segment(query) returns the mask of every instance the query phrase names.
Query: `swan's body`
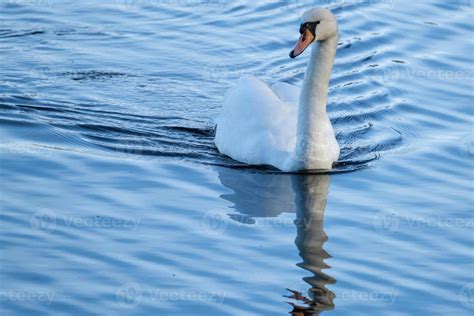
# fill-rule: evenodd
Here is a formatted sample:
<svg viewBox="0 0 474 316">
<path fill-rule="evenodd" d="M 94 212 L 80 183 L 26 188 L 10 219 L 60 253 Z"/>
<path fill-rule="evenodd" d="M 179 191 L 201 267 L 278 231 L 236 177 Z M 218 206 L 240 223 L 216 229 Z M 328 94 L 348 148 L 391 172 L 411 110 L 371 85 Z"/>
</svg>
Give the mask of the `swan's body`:
<svg viewBox="0 0 474 316">
<path fill-rule="evenodd" d="M 313 40 L 317 42 L 313 47 L 301 89 L 285 83 L 278 83 L 270 87 L 263 82 L 253 77 L 245 77 L 240 79 L 236 86 L 229 90 L 226 95 L 222 112 L 217 121 L 215 143 L 220 152 L 242 162 L 257 165 L 271 165 L 283 171 L 292 171 L 314 169 L 330 169 L 339 156 L 339 148 L 333 129 L 326 112 L 327 96 L 330 75 L 333 65 L 337 47 L 338 36 L 336 19 L 327 9 L 313 9 L 304 14 L 301 29 L 302 36 L 290 56 L 296 58 Z M 313 27 L 313 30 L 306 29 Z"/>
</svg>

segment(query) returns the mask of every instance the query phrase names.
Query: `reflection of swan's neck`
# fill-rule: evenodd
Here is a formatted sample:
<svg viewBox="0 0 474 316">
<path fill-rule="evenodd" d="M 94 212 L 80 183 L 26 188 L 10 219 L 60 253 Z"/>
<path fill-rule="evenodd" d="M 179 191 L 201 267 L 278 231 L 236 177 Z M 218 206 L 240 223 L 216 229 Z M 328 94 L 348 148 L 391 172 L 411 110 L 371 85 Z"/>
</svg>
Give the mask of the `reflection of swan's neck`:
<svg viewBox="0 0 474 316">
<path fill-rule="evenodd" d="M 337 48 L 338 36 L 336 35 L 324 41 L 319 41 L 315 42 L 311 52 L 311 56 L 307 68 L 300 96 L 299 103 L 297 121 L 297 144 L 295 150 L 294 155 L 304 166 L 311 157 L 320 156 L 315 154 L 322 152 L 327 152 L 327 148 L 318 148 L 326 145 L 324 137 L 328 121 L 326 111 L 327 98 L 330 76 L 334 62 Z"/>
<path fill-rule="evenodd" d="M 325 175 L 318 176 L 296 176 L 292 177 L 292 184 L 296 194 L 295 200 L 296 206 L 297 218 L 295 222 L 297 226 L 297 235 L 295 243 L 299 250 L 303 262 L 299 263 L 298 266 L 313 273 L 313 275 L 303 279 L 311 286 L 312 300 L 316 304 L 314 308 L 321 310 L 333 309 L 334 305 L 333 300 L 335 295 L 330 290 L 326 288 L 326 285 L 336 283 L 335 279 L 323 272 L 324 269 L 331 268 L 323 261 L 331 256 L 323 249 L 323 245 L 328 238 L 323 229 L 324 212 L 326 206 L 329 183 L 329 176 Z"/>
</svg>

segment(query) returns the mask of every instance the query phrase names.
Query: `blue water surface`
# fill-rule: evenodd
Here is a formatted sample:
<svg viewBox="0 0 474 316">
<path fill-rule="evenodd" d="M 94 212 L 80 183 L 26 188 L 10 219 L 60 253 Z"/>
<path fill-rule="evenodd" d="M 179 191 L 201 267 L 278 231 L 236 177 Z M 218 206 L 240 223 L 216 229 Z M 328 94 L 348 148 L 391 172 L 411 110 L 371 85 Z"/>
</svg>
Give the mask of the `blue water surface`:
<svg viewBox="0 0 474 316">
<path fill-rule="evenodd" d="M 466 0 L 387 1 L 345 0 L 320 1 L 132 0 L 87 1 L 57 0 L 0 0 L 0 211 L 0 311 L 2 315 L 330 315 L 470 315 L 474 312 L 473 123 L 473 4 Z M 270 83 L 281 81 L 300 84 L 309 54 L 290 61 L 288 54 L 297 39 L 300 12 L 317 5 L 332 9 L 340 24 L 340 42 L 330 86 L 328 111 L 343 152 L 333 173 L 283 174 L 272 168 L 246 166 L 220 154 L 213 145 L 214 121 L 221 108 L 225 91 L 244 75 L 254 75 Z"/>
</svg>

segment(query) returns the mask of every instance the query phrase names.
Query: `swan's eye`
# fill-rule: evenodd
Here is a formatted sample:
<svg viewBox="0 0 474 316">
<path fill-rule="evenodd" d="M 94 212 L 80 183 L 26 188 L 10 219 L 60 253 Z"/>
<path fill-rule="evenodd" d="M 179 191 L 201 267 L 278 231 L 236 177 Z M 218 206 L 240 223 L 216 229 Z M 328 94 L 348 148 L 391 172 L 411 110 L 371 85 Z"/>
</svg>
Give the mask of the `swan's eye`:
<svg viewBox="0 0 474 316">
<path fill-rule="evenodd" d="M 306 24 L 301 24 L 300 26 L 299 33 L 302 34 L 303 34 L 306 28 Z"/>
<path fill-rule="evenodd" d="M 316 21 L 318 22 L 314 22 L 308 23 L 307 29 L 310 31 L 313 36 L 317 36 L 315 35 L 316 33 L 316 28 L 319 23 L 320 25 L 320 21 Z"/>
<path fill-rule="evenodd" d="M 299 33 L 302 34 L 303 34 L 306 29 L 310 31 L 313 35 L 314 36 L 315 36 L 316 28 L 317 25 L 320 24 L 321 21 L 316 21 L 318 22 L 307 22 L 300 25 Z"/>
</svg>

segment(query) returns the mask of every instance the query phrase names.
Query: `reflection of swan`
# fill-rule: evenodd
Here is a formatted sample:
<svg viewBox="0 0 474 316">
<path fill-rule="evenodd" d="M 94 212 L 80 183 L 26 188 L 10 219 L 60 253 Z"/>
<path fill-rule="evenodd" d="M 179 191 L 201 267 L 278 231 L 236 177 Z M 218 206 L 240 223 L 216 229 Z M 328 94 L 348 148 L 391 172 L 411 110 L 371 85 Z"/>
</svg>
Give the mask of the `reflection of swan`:
<svg viewBox="0 0 474 316">
<path fill-rule="evenodd" d="M 303 278 L 310 286 L 310 299 L 291 289 L 288 290 L 293 294 L 289 297 L 303 302 L 307 306 L 302 306 L 294 303 L 290 303 L 293 307 L 292 315 L 316 315 L 322 311 L 334 308 L 333 300 L 335 295 L 331 291 L 326 288 L 326 284 L 332 284 L 337 281 L 325 273 L 321 270 L 331 268 L 323 261 L 331 256 L 323 249 L 323 244 L 328 239 L 323 229 L 324 212 L 326 205 L 329 182 L 329 176 L 325 175 L 316 175 L 304 176 L 294 175 L 292 179 L 293 190 L 295 191 L 296 198 L 295 198 L 297 217 L 295 221 L 297 228 L 297 235 L 295 243 L 299 250 L 303 262 L 298 264 L 298 266 L 313 273 L 313 276 Z"/>
<path fill-rule="evenodd" d="M 230 215 L 233 219 L 248 224 L 254 224 L 254 217 L 276 217 L 285 212 L 293 212 L 296 208 L 296 217 L 297 235 L 295 242 L 303 261 L 297 265 L 313 274 L 303 279 L 310 287 L 308 297 L 292 288 L 288 289 L 292 294 L 288 297 L 298 302 L 289 302 L 293 307 L 292 315 L 314 315 L 334 307 L 333 300 L 334 294 L 324 286 L 335 283 L 334 279 L 321 271 L 330 267 L 323 261 L 331 256 L 323 248 L 323 244 L 328 239 L 323 229 L 323 220 L 329 185 L 329 175 L 293 175 L 246 173 L 225 168 L 218 168 L 219 178 L 225 187 L 229 188 L 233 192 L 220 196 L 224 199 L 233 203 L 233 206 L 240 215 Z"/>
<path fill-rule="evenodd" d="M 329 80 L 336 52 L 338 37 L 338 28 L 336 18 L 329 10 L 318 8 L 307 11 L 303 15 L 300 30 L 301 36 L 290 56 L 294 58 L 300 54 L 314 41 L 316 42 L 312 50 L 299 98 L 298 107 L 298 88 L 285 83 L 278 83 L 270 87 L 258 79 L 246 77 L 241 79 L 226 95 L 222 112 L 217 121 L 215 143 L 220 152 L 242 162 L 259 165 L 264 164 L 274 166 L 285 171 L 316 169 L 330 169 L 339 156 L 339 148 L 333 129 L 326 112 L 326 108 Z"/>
<path fill-rule="evenodd" d="M 291 175 L 280 175 L 260 173 L 256 173 L 236 172 L 235 170 L 224 168 L 219 168 L 219 179 L 224 186 L 231 189 L 231 193 L 221 195 L 221 198 L 233 203 L 233 208 L 242 215 L 231 215 L 232 219 L 248 224 L 254 223 L 253 217 L 276 217 L 285 212 L 294 212 L 294 194 L 291 188 Z"/>
</svg>

